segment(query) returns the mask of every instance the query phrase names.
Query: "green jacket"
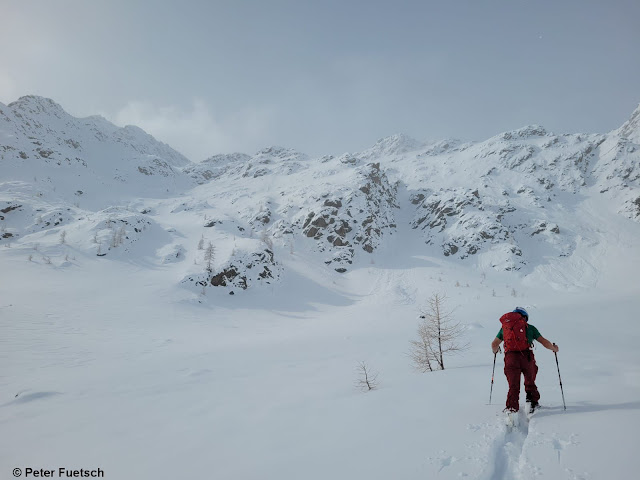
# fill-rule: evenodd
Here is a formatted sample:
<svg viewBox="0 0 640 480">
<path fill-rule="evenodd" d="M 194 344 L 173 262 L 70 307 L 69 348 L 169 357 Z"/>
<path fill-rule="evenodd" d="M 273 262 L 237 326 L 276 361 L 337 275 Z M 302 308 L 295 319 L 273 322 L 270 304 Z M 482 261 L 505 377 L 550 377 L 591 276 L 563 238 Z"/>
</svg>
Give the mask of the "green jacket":
<svg viewBox="0 0 640 480">
<path fill-rule="evenodd" d="M 531 345 L 532 345 L 534 340 L 540 337 L 541 335 L 537 328 L 534 326 L 527 323 L 527 332 L 526 330 L 527 340 L 530 346 Z M 501 328 L 496 336 L 499 340 L 504 340 L 503 335 L 503 329 Z"/>
</svg>

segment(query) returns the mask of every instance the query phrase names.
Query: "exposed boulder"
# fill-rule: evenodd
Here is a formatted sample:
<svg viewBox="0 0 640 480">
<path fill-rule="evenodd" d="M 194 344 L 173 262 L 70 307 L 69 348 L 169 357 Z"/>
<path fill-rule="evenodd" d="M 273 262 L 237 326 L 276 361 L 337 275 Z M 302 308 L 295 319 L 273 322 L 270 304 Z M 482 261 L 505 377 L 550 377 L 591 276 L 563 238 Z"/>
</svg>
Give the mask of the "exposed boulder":
<svg viewBox="0 0 640 480">
<path fill-rule="evenodd" d="M 262 284 L 267 285 L 278 281 L 282 273 L 282 266 L 275 261 L 273 251 L 266 249 L 261 251 L 238 253 L 234 255 L 217 271 L 210 273 L 204 272 L 187 276 L 181 283 L 196 286 L 200 288 L 210 286 L 245 290 L 253 286 Z"/>
</svg>

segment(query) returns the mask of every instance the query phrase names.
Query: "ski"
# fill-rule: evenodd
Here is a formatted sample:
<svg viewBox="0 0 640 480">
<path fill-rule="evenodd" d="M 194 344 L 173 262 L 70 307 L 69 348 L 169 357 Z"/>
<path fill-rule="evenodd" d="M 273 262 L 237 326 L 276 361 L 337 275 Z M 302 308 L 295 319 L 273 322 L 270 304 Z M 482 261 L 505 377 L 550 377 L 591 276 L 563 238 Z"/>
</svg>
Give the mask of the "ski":
<svg viewBox="0 0 640 480">
<path fill-rule="evenodd" d="M 508 430 L 510 431 L 517 427 L 519 423 L 519 412 L 513 412 L 507 411 L 506 410 L 504 419 Z"/>
</svg>

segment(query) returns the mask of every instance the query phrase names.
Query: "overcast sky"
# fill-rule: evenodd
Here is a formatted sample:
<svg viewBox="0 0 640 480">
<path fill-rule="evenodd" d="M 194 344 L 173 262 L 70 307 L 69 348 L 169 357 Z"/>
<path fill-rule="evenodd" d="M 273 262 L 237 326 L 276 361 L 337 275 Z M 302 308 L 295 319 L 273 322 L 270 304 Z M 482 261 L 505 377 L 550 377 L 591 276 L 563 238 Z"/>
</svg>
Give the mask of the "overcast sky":
<svg viewBox="0 0 640 480">
<path fill-rule="evenodd" d="M 28 93 L 51 97 L 74 116 L 101 114 L 118 125 L 136 124 L 197 162 L 214 154 L 237 151 L 251 153 L 270 145 L 284 145 L 315 156 L 359 151 L 394 133 L 405 133 L 421 141 L 453 137 L 480 141 L 498 133 L 536 123 L 558 133 L 607 132 L 620 126 L 640 103 L 640 0 L 413 0 L 246 0 L 0 0 L 0 102 L 7 104 Z"/>
</svg>

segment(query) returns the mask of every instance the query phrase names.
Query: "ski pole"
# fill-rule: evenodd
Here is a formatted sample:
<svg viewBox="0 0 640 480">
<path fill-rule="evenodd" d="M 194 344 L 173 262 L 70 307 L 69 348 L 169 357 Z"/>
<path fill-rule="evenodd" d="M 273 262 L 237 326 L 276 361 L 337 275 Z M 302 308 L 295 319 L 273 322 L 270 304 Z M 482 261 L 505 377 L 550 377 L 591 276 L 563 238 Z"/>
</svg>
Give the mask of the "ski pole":
<svg viewBox="0 0 640 480">
<path fill-rule="evenodd" d="M 566 405 L 563 391 L 563 387 L 561 379 L 558 361 L 557 352 L 554 352 L 555 357 L 558 371 L 559 379 L 560 386 L 562 395 L 563 403 L 564 410 L 566 410 Z M 555 342 L 553 345 L 556 346 Z"/>
<path fill-rule="evenodd" d="M 491 405 L 492 391 L 493 386 L 494 382 L 495 364 L 496 364 L 497 350 L 494 354 L 493 370 L 492 373 L 491 381 L 490 398 L 489 405 Z"/>
</svg>

